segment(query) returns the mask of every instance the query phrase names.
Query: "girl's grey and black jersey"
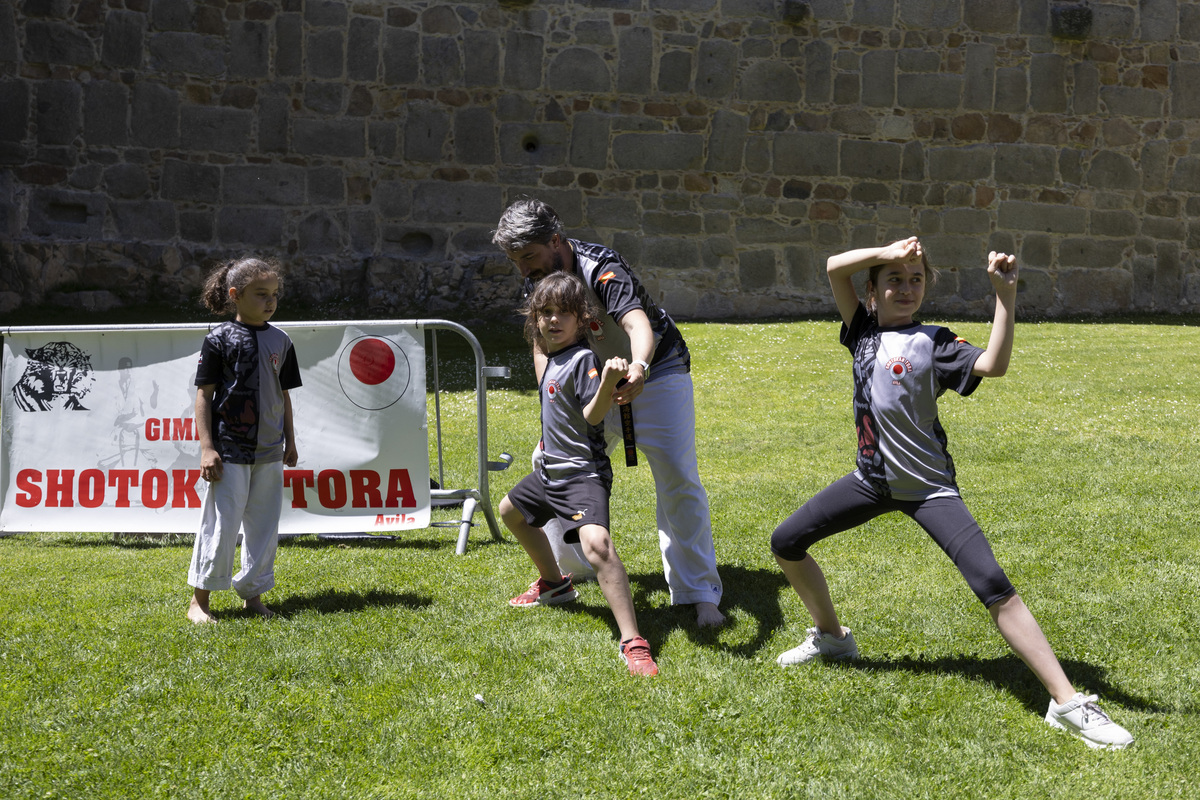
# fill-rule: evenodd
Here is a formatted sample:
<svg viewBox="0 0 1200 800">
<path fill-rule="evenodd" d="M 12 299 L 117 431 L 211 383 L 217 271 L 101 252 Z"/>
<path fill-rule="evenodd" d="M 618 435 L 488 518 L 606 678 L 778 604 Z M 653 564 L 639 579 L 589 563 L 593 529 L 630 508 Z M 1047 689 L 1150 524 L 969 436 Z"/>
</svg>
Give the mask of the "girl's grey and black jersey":
<svg viewBox="0 0 1200 800">
<path fill-rule="evenodd" d="M 211 330 L 204 339 L 195 380 L 195 386 L 215 385 L 211 421 L 214 444 L 223 461 L 236 464 L 256 464 L 282 460 L 285 448 L 284 429 L 284 392 L 301 386 L 299 367 L 290 338 L 281 330 L 268 324 L 258 328 L 233 320 L 222 323 Z"/>
<path fill-rule="evenodd" d="M 590 425 L 582 413 L 600 387 L 599 363 L 594 353 L 580 342 L 550 354 L 540 385 L 542 442 L 543 455 L 539 472 L 544 483 L 551 485 L 560 484 L 581 477 L 598 477 L 607 491 L 611 490 L 613 474 L 607 453 L 603 425 Z"/>
</svg>

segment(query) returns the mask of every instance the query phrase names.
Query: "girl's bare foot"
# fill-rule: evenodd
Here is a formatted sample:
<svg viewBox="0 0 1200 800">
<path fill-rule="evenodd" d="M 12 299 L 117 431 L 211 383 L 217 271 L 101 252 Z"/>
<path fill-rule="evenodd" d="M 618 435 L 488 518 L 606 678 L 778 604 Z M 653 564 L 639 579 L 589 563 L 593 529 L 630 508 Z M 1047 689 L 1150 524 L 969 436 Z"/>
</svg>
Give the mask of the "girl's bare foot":
<svg viewBox="0 0 1200 800">
<path fill-rule="evenodd" d="M 718 608 L 715 603 L 701 602 L 695 604 L 697 616 L 697 623 L 698 627 L 713 627 L 723 625 L 726 621 L 726 617 Z"/>
<path fill-rule="evenodd" d="M 275 616 L 275 613 L 268 608 L 261 600 L 261 596 L 256 596 L 244 601 L 244 607 L 248 610 L 252 611 L 265 619 L 269 619 Z"/>
<path fill-rule="evenodd" d="M 194 596 L 190 601 L 187 616 L 188 620 L 196 624 L 200 624 L 217 623 L 218 621 L 211 613 L 207 607 L 200 604 Z"/>
</svg>

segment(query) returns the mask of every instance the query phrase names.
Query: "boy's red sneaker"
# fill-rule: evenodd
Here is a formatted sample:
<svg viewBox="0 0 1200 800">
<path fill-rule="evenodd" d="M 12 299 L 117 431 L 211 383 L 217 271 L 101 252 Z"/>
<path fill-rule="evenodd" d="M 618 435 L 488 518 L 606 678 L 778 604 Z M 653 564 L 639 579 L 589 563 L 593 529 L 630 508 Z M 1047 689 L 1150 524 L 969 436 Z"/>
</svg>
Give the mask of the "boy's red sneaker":
<svg viewBox="0 0 1200 800">
<path fill-rule="evenodd" d="M 513 598 L 509 602 L 511 606 L 519 608 L 527 608 L 540 605 L 552 605 L 564 603 L 574 600 L 578 597 L 578 592 L 573 588 L 572 576 L 569 572 L 557 583 L 548 582 L 540 578 L 534 581 L 524 593 Z"/>
<path fill-rule="evenodd" d="M 627 665 L 630 673 L 634 675 L 653 676 L 658 675 L 658 668 L 652 656 L 648 642 L 640 636 L 621 642 L 620 647 L 620 656 Z"/>
</svg>

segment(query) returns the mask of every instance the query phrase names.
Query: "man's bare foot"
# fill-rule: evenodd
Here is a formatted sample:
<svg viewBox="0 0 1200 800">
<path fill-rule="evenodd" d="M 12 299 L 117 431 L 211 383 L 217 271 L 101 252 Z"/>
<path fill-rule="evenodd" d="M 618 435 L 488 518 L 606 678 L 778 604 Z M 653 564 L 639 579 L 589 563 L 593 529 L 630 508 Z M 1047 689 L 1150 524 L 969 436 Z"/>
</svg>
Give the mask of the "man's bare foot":
<svg viewBox="0 0 1200 800">
<path fill-rule="evenodd" d="M 188 620 L 195 624 L 200 624 L 217 623 L 218 621 L 211 613 L 207 607 L 204 607 L 193 597 L 189 604 L 187 615 Z"/>
<path fill-rule="evenodd" d="M 697 616 L 697 623 L 698 627 L 713 627 L 723 625 L 726 621 L 726 617 L 718 608 L 716 604 L 708 602 L 701 602 L 695 604 Z"/>
<path fill-rule="evenodd" d="M 261 600 L 261 596 L 256 596 L 244 601 L 244 607 L 248 610 L 252 611 L 265 619 L 269 619 L 275 616 L 275 612 L 271 611 Z"/>
</svg>

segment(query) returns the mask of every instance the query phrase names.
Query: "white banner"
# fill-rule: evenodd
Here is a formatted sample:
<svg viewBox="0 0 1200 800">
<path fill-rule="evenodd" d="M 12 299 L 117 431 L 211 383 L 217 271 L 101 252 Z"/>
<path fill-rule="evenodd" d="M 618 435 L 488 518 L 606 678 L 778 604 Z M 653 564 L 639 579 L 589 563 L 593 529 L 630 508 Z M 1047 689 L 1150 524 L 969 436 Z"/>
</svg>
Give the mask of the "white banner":
<svg viewBox="0 0 1200 800">
<path fill-rule="evenodd" d="M 191 326 L 168 329 L 40 332 L 13 331 L 4 337 L 0 414 L 0 531 L 194 532 L 206 483 L 199 479 L 199 448 L 194 420 L 195 374 L 200 346 L 209 326 Z M 423 333 L 413 326 L 368 323 L 322 326 L 282 323 L 294 344 L 304 385 L 291 391 L 299 464 L 286 469 L 280 533 L 385 532 L 429 525 L 430 496 Z"/>
</svg>

